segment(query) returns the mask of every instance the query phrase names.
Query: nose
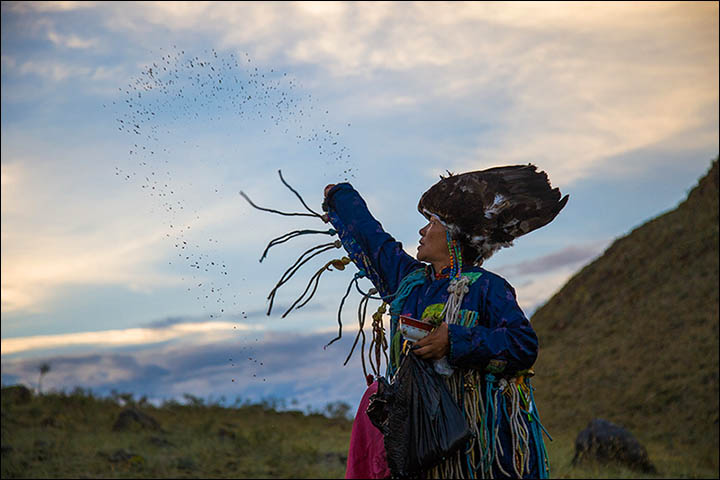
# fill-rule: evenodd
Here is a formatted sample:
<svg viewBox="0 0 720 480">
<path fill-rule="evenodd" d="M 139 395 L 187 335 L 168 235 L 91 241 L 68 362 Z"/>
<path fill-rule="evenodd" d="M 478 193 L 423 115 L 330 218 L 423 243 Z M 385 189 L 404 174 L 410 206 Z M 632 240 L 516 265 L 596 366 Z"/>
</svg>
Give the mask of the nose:
<svg viewBox="0 0 720 480">
<path fill-rule="evenodd" d="M 429 225 L 425 225 L 424 227 L 419 230 L 419 234 L 422 236 L 425 236 L 427 230 Z"/>
</svg>

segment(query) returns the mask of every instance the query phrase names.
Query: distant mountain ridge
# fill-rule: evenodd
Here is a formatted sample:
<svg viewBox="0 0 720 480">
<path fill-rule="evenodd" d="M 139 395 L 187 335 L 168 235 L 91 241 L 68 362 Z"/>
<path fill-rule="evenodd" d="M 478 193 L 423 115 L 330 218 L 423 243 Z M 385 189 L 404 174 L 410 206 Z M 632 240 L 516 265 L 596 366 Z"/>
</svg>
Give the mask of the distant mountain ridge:
<svg viewBox="0 0 720 480">
<path fill-rule="evenodd" d="M 565 286 L 532 316 L 532 323 L 541 342 L 534 381 L 541 418 L 549 431 L 578 432 L 593 418 L 600 417 L 625 426 L 643 441 L 656 442 L 667 448 L 690 452 L 703 462 L 718 464 L 718 254 L 718 161 L 716 157 L 707 173 L 678 207 L 646 222 L 612 244 L 603 254 L 572 277 Z"/>
</svg>

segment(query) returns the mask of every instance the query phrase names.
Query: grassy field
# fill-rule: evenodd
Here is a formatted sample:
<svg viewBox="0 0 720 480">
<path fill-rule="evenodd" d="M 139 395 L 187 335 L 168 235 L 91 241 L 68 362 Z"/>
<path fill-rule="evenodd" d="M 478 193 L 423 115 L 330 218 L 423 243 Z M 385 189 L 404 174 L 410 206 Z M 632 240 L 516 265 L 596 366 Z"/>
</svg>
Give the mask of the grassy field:
<svg viewBox="0 0 720 480">
<path fill-rule="evenodd" d="M 648 451 L 649 458 L 657 469 L 658 474 L 649 474 L 631 470 L 619 465 L 592 463 L 586 463 L 572 466 L 571 461 L 575 453 L 574 443 L 577 432 L 551 432 L 554 442 L 546 442 L 551 464 L 551 478 L 571 478 L 603 479 L 624 478 L 630 479 L 677 478 L 718 478 L 718 470 L 708 461 L 697 457 L 692 450 L 670 450 L 660 442 L 643 443 Z"/>
<path fill-rule="evenodd" d="M 268 405 L 244 405 L 233 408 L 202 404 L 198 399 L 188 404 L 168 404 L 158 407 L 135 402 L 121 407 L 115 398 L 97 398 L 82 389 L 70 394 L 53 393 L 33 396 L 23 403 L 3 389 L 2 420 L 2 478 L 343 478 L 352 422 L 338 412 L 334 419 L 318 413 L 309 415 L 299 412 L 278 412 Z M 614 465 L 586 464 L 575 467 L 570 465 L 574 450 L 574 433 L 551 432 L 555 440 L 548 443 L 553 478 L 717 478 L 718 472 L 686 452 L 670 451 L 659 445 L 647 444 L 649 454 L 659 471 L 657 475 L 643 474 Z M 126 430 L 118 431 L 112 429 L 121 412 L 131 405 L 159 422 L 158 429 L 133 422 Z"/>
<path fill-rule="evenodd" d="M 278 412 L 267 405 L 245 405 L 232 408 L 203 404 L 199 401 L 188 404 L 167 404 L 160 407 L 138 404 L 137 409 L 156 420 L 160 428 L 133 422 L 127 428 L 120 431 L 112 429 L 118 417 L 127 406 L 121 407 L 116 400 L 96 398 L 87 392 L 77 391 L 71 394 L 51 394 L 35 396 L 25 404 L 12 401 L 3 388 L 2 423 L 2 478 L 23 478 L 155 477 L 336 478 L 344 475 L 348 441 L 352 423 L 346 418 L 329 418 L 321 414 L 306 415 L 300 412 Z"/>
</svg>

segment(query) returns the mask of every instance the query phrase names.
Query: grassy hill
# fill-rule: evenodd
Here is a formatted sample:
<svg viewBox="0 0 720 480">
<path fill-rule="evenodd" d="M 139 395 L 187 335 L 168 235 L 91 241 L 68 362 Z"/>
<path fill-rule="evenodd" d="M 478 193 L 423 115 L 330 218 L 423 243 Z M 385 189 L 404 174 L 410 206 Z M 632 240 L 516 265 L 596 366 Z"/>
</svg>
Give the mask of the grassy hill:
<svg viewBox="0 0 720 480">
<path fill-rule="evenodd" d="M 718 184 L 718 159 L 678 207 L 647 222 L 613 243 L 603 254 L 572 277 L 563 288 L 532 316 L 532 322 L 540 340 L 540 353 L 535 369 L 536 397 L 545 426 L 567 443 L 594 417 L 604 418 L 627 428 L 646 444 L 652 460 L 669 463 L 678 458 L 693 459 L 698 469 L 717 477 L 718 467 Z"/>
</svg>

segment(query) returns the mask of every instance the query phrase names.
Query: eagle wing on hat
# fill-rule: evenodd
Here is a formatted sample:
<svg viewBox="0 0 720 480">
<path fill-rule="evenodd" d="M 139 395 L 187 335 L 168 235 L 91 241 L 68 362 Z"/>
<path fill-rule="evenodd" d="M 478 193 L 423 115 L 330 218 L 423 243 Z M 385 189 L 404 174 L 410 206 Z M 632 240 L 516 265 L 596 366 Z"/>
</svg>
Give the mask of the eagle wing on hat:
<svg viewBox="0 0 720 480">
<path fill-rule="evenodd" d="M 568 195 L 562 197 L 558 188 L 552 188 L 545 172 L 537 172 L 537 167 L 532 164 L 497 167 L 445 177 L 424 193 L 417 208 L 425 216 L 436 215 L 452 233 L 454 237 L 469 243 L 480 251 L 491 254 L 501 246 L 507 246 L 516 238 L 539 228 L 551 222 L 568 202 Z"/>
</svg>

